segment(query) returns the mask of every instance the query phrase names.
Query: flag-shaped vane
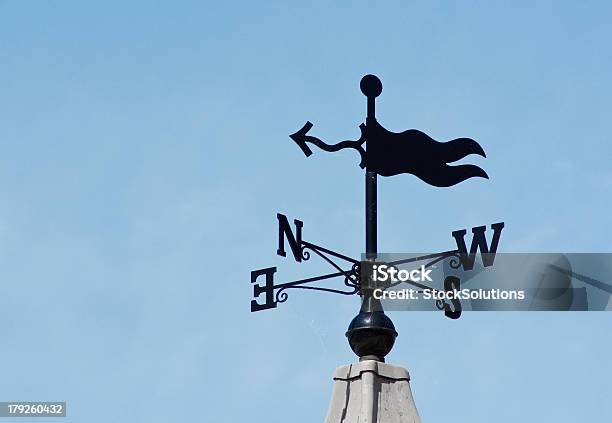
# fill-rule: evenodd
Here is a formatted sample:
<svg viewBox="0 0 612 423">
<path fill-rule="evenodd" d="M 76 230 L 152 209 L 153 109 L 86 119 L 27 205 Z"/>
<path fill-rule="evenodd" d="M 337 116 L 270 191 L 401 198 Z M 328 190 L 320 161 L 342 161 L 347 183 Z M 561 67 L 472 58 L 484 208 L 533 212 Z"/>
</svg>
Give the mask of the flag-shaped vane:
<svg viewBox="0 0 612 423">
<path fill-rule="evenodd" d="M 357 141 L 344 141 L 331 145 L 307 134 L 313 125 L 309 121 L 298 131 L 290 136 L 308 157 L 313 153 L 306 143 L 310 143 L 326 151 L 332 152 L 347 148 L 355 148 L 361 155 L 361 167 L 382 176 L 392 176 L 404 173 L 412 174 L 431 185 L 441 187 L 452 186 L 472 177 L 488 178 L 486 172 L 478 166 L 469 164 L 448 165 L 474 153 L 486 157 L 484 150 L 477 142 L 469 138 L 459 138 L 446 142 L 439 142 L 419 130 L 413 129 L 398 133 L 389 131 L 379 124 L 375 118 L 374 107 L 375 98 L 382 92 L 382 85 L 379 79 L 371 74 L 362 79 L 361 89 L 368 99 L 368 116 L 365 124 L 360 124 L 361 136 Z M 362 147 L 365 142 L 368 148 Z"/>
</svg>

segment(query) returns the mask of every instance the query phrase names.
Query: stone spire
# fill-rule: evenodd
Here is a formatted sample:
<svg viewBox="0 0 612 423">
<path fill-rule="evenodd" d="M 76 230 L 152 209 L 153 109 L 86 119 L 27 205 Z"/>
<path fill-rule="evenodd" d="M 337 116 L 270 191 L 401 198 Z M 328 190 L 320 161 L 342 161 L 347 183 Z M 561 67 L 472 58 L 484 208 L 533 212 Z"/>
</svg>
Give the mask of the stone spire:
<svg viewBox="0 0 612 423">
<path fill-rule="evenodd" d="M 357 363 L 339 367 L 335 370 L 333 378 L 334 382 L 332 396 L 325 423 L 421 423 L 412 395 L 409 383 L 410 378 L 407 369 L 374 360 L 365 360 Z"/>
</svg>

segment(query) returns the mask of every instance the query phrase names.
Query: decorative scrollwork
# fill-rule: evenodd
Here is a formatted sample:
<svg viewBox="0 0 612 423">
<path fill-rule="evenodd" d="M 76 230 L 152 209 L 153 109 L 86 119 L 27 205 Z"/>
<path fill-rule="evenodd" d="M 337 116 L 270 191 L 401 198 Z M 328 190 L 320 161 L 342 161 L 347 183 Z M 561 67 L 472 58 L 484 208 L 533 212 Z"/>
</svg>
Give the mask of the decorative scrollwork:
<svg viewBox="0 0 612 423">
<path fill-rule="evenodd" d="M 301 248 L 301 254 L 302 260 L 307 261 L 309 260 L 311 255 L 309 254 L 311 253 L 306 250 L 310 247 L 307 245 L 302 245 Z"/>
<path fill-rule="evenodd" d="M 275 302 L 279 303 L 283 303 L 287 301 L 288 297 L 288 294 L 284 291 L 289 288 L 285 287 L 278 290 L 275 295 Z"/>
<path fill-rule="evenodd" d="M 358 284 L 354 282 L 350 279 L 347 276 L 344 281 L 344 285 L 348 287 L 355 288 L 359 289 L 359 284 Z"/>
<path fill-rule="evenodd" d="M 458 269 L 461 267 L 462 263 L 462 258 L 460 253 L 458 252 L 454 252 L 453 254 L 448 257 L 452 257 L 449 261 L 449 266 L 453 269 Z"/>
<path fill-rule="evenodd" d="M 361 267 L 359 263 L 354 263 L 350 271 L 345 277 L 345 282 L 344 280 L 345 285 L 351 287 L 359 289 L 360 285 L 360 271 Z"/>
</svg>

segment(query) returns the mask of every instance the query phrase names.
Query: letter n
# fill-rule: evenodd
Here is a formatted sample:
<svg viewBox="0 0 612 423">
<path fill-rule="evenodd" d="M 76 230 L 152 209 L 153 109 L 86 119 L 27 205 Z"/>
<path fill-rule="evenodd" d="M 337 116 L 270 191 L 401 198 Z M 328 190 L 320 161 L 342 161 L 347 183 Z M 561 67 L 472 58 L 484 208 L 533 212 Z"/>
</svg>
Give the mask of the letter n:
<svg viewBox="0 0 612 423">
<path fill-rule="evenodd" d="M 279 213 L 277 215 L 279 224 L 278 237 L 278 245 L 277 254 L 283 257 L 286 257 L 285 246 L 284 242 L 286 237 L 294 257 L 297 262 L 302 262 L 302 232 L 303 222 L 294 219 L 295 229 L 295 236 L 288 221 L 286 216 Z"/>
<path fill-rule="evenodd" d="M 493 231 L 493 235 L 490 248 L 488 246 L 485 234 L 486 226 L 481 226 L 472 228 L 473 236 L 469 254 L 467 252 L 467 247 L 464 238 L 467 232 L 465 229 L 452 232 L 452 236 L 456 239 L 457 248 L 461 255 L 461 260 L 464 270 L 473 270 L 476 254 L 480 249 L 483 265 L 486 267 L 493 265 L 501 234 L 501 232 L 504 227 L 504 221 L 490 225 Z"/>
</svg>

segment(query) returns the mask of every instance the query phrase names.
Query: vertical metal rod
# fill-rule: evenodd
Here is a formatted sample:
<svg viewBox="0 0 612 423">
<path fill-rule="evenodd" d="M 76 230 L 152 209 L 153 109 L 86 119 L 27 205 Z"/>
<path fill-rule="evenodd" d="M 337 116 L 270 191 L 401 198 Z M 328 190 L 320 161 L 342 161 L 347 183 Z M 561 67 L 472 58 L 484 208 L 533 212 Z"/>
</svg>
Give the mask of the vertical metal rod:
<svg viewBox="0 0 612 423">
<path fill-rule="evenodd" d="M 370 119 L 375 119 L 375 96 L 368 96 L 367 99 L 367 118 Z"/>
<path fill-rule="evenodd" d="M 360 361 L 374 360 L 384 362 L 384 358 L 391 349 L 397 335 L 394 325 L 384 313 L 380 300 L 376 299 L 373 294 L 379 285 L 373 278 L 372 272 L 377 256 L 377 172 L 369 165 L 366 154 L 372 152 L 372 143 L 377 141 L 377 123 L 375 117 L 375 98 L 382 93 L 382 83 L 375 75 L 365 75 L 360 82 L 360 89 L 367 99 L 367 114 L 365 128 L 366 162 L 365 197 L 365 258 L 362 262 L 362 271 L 360 289 L 362 300 L 359 314 L 353 318 L 346 333 L 351 347 L 356 354 L 360 357 Z M 362 376 L 362 404 L 363 408 L 360 420 L 366 423 L 375 423 L 376 416 L 370 404 L 376 404 L 373 375 L 368 376 L 366 371 Z"/>
<path fill-rule="evenodd" d="M 377 252 L 377 174 L 374 172 L 366 171 L 365 189 L 366 229 L 366 254 L 368 258 L 373 258 Z"/>
<path fill-rule="evenodd" d="M 366 202 L 365 206 L 366 212 L 366 254 L 368 257 L 373 256 L 377 253 L 377 174 L 366 167 L 366 178 L 365 185 L 366 193 L 365 198 Z M 375 96 L 371 92 L 367 94 L 367 109 L 366 126 L 375 120 Z M 371 141 L 366 138 L 366 152 L 368 148 L 368 145 Z"/>
<path fill-rule="evenodd" d="M 366 223 L 366 260 L 375 261 L 377 252 L 377 174 L 374 172 L 366 171 L 366 179 L 365 183 L 366 191 L 365 195 Z M 380 301 L 373 298 L 373 287 L 370 282 L 366 286 L 362 286 L 362 300 L 361 311 L 365 312 L 382 311 Z"/>
<path fill-rule="evenodd" d="M 366 241 L 365 250 L 367 259 L 375 261 L 377 252 L 377 174 L 366 166 L 365 193 L 365 223 Z M 373 286 L 367 286 L 362 289 L 363 298 L 362 299 L 361 311 L 370 312 L 381 310 L 380 302 L 373 297 Z M 375 122 L 375 95 L 368 91 L 367 95 L 367 108 L 366 127 Z M 368 144 L 372 142 L 366 136 L 366 152 L 368 148 Z"/>
</svg>

